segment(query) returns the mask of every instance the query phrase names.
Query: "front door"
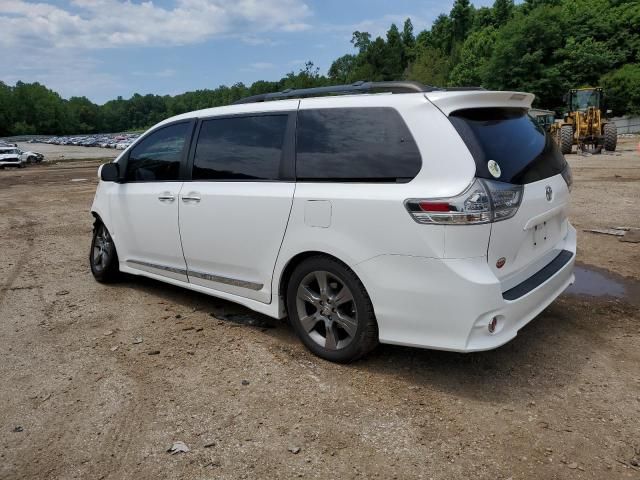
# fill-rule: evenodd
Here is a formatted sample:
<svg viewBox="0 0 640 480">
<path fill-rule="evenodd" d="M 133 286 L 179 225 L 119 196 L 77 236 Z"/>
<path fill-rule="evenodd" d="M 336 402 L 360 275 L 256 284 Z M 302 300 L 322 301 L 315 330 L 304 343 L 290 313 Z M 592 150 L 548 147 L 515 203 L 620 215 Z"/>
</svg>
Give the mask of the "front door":
<svg viewBox="0 0 640 480">
<path fill-rule="evenodd" d="M 191 122 L 182 122 L 163 127 L 151 133 L 133 147 L 124 163 L 125 173 L 124 182 L 117 185 L 110 197 L 114 228 L 112 233 L 118 249 L 119 260 L 131 268 L 187 282 L 185 261 L 182 252 L 178 223 L 178 199 L 183 183 L 180 178 L 181 165 L 193 126 Z"/>
</svg>

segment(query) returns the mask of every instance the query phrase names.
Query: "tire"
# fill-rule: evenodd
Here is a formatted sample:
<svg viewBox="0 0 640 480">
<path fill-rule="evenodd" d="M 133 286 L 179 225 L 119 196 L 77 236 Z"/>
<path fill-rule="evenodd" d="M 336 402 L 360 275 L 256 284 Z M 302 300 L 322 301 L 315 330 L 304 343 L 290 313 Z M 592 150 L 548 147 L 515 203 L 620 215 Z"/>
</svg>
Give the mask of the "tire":
<svg viewBox="0 0 640 480">
<path fill-rule="evenodd" d="M 27 164 L 33 164 L 37 163 L 35 161 L 35 157 L 30 156 L 27 160 Z"/>
<path fill-rule="evenodd" d="M 564 154 L 569 154 L 572 152 L 573 140 L 573 127 L 570 125 L 562 125 L 560 133 L 561 147 L 561 152 Z"/>
<path fill-rule="evenodd" d="M 89 260 L 93 276 L 98 282 L 105 283 L 111 283 L 116 281 L 120 278 L 119 263 L 115 245 L 106 227 L 100 221 L 96 221 L 94 225 L 93 234 L 89 256 Z"/>
<path fill-rule="evenodd" d="M 334 258 L 322 254 L 304 260 L 294 270 L 287 285 L 286 301 L 289 319 L 299 338 L 310 351 L 321 358 L 338 363 L 350 363 L 364 356 L 378 345 L 378 328 L 372 304 L 363 284 L 351 269 Z"/>
<path fill-rule="evenodd" d="M 615 151 L 617 144 L 617 128 L 615 123 L 608 123 L 604 125 L 604 147 L 606 151 Z"/>
</svg>

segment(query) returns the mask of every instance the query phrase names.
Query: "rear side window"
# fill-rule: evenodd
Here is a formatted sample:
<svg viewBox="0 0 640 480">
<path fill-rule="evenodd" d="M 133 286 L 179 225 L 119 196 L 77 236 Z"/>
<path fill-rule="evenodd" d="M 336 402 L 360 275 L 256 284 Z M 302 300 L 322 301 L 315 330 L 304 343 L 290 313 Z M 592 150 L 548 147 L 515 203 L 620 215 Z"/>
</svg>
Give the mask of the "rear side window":
<svg viewBox="0 0 640 480">
<path fill-rule="evenodd" d="M 277 180 L 279 176 L 283 146 L 288 119 L 288 115 L 261 115 L 257 116 L 235 117 L 207 120 L 202 123 L 195 154 L 192 176 L 193 180 Z"/>
<path fill-rule="evenodd" d="M 419 150 L 410 132 L 400 115 L 395 109 L 374 107 L 364 108 L 344 108 L 300 110 L 298 114 L 297 135 L 296 176 L 299 180 L 324 181 L 408 181 L 414 178 L 421 168 L 421 159 Z"/>
<path fill-rule="evenodd" d="M 448 117 L 468 147 L 476 163 L 476 176 L 489 179 L 518 184 L 530 183 L 550 177 L 562 172 L 566 165 L 564 157 L 551 137 L 527 114 L 527 110 L 514 108 L 480 108 L 456 111 Z M 500 166 L 500 174 L 497 178 L 489 172 L 488 165 L 489 160 L 494 160 Z"/>
<path fill-rule="evenodd" d="M 187 135 L 191 128 L 190 122 L 186 122 L 168 126 L 155 131 L 140 141 L 131 151 L 127 160 L 125 177 L 125 181 L 170 181 L 179 179 L 180 165 Z"/>
</svg>

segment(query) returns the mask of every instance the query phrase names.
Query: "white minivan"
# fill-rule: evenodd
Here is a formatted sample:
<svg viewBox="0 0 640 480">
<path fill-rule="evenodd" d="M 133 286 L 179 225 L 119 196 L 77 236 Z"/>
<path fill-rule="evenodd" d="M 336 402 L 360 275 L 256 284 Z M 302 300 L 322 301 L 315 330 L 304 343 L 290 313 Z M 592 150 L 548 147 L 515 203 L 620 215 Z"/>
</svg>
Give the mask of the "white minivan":
<svg viewBox="0 0 640 480">
<path fill-rule="evenodd" d="M 226 299 L 276 318 L 287 318 L 310 351 L 330 361 L 350 362 L 369 352 L 378 342 L 463 352 L 493 349 L 509 341 L 573 282 L 577 234 L 566 218 L 572 172 L 553 141 L 527 114 L 534 96 L 528 93 L 466 89 L 441 89 L 410 82 L 358 83 L 351 85 L 287 91 L 250 97 L 231 105 L 178 115 L 153 126 L 113 162 L 103 165 L 92 209 L 95 225 L 90 257 L 91 270 L 98 281 L 113 281 L 120 272 L 144 276 Z"/>
</svg>

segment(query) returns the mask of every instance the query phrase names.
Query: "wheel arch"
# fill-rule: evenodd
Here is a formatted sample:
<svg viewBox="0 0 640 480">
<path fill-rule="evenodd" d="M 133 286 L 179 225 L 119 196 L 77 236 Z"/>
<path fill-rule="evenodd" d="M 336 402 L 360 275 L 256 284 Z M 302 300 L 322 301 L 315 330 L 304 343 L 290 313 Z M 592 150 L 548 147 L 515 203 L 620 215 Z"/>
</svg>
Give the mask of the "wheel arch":
<svg viewBox="0 0 640 480">
<path fill-rule="evenodd" d="M 90 212 L 94 219 L 93 227 L 95 228 L 99 222 L 105 226 L 111 237 L 115 247 L 117 253 L 119 251 L 118 246 L 119 240 L 114 233 L 112 226 L 109 222 L 105 220 L 106 216 L 101 213 L 99 209 L 92 208 L 91 212 Z"/>
<path fill-rule="evenodd" d="M 318 250 L 309 250 L 297 253 L 290 258 L 283 267 L 277 280 L 277 292 L 281 307 L 281 317 L 286 316 L 286 293 L 288 282 L 293 272 L 298 265 L 308 258 L 316 256 L 323 256 L 328 257 L 339 262 L 352 271 L 358 278 L 367 291 L 366 283 L 356 271 L 345 260 L 334 254 Z"/>
</svg>

